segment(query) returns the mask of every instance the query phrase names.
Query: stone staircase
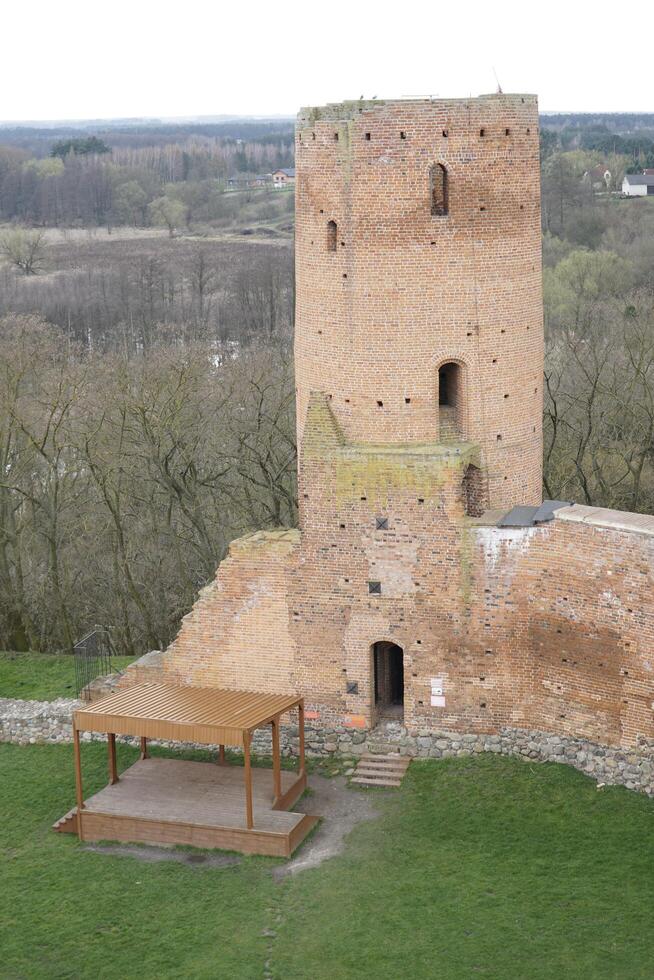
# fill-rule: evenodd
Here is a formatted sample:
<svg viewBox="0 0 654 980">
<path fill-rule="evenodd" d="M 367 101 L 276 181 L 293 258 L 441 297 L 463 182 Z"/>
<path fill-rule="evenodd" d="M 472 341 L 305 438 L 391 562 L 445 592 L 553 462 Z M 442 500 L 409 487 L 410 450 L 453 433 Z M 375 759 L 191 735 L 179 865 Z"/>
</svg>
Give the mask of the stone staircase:
<svg viewBox="0 0 654 980">
<path fill-rule="evenodd" d="M 389 787 L 399 788 L 411 759 L 397 755 L 382 755 L 364 754 L 360 758 L 350 782 L 359 785 Z"/>
<path fill-rule="evenodd" d="M 75 806 L 67 813 L 57 820 L 52 826 L 52 831 L 63 833 L 77 833 L 77 809 Z"/>
</svg>

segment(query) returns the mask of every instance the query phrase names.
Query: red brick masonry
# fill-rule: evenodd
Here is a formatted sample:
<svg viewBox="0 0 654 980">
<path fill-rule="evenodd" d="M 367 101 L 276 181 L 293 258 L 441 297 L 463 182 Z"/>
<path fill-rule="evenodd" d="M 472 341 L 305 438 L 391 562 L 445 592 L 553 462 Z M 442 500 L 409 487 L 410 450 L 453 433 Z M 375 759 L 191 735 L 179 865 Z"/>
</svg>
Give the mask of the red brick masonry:
<svg viewBox="0 0 654 980">
<path fill-rule="evenodd" d="M 529 528 L 499 529 L 496 518 L 515 504 L 538 504 L 541 492 L 542 334 L 537 103 L 533 96 L 499 95 L 466 100 L 353 103 L 301 111 L 297 131 L 297 364 L 301 529 L 260 532 L 234 542 L 213 583 L 205 588 L 162 661 L 166 679 L 185 683 L 260 690 L 296 691 L 306 696 L 314 727 L 370 728 L 381 718 L 374 692 L 373 644 L 387 640 L 403 650 L 404 690 L 403 721 L 409 732 L 496 733 L 505 728 L 536 730 L 626 747 L 654 737 L 654 518 L 576 507 L 559 510 L 552 522 Z M 431 175 L 436 164 L 447 169 L 447 214 L 434 213 Z M 445 361 L 457 365 L 448 405 L 439 391 L 439 368 Z M 125 680 L 139 679 L 137 666 Z"/>
</svg>

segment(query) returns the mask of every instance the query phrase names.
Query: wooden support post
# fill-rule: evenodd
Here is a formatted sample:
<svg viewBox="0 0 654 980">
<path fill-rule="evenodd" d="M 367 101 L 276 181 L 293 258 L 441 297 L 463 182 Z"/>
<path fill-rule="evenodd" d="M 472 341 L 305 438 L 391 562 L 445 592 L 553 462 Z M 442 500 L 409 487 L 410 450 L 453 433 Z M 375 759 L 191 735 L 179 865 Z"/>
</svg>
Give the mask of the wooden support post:
<svg viewBox="0 0 654 980">
<path fill-rule="evenodd" d="M 73 726 L 74 759 L 75 763 L 76 791 L 78 839 L 83 841 L 82 811 L 84 807 L 81 762 L 80 741 L 79 730 Z"/>
<path fill-rule="evenodd" d="M 281 767 L 280 748 L 279 715 L 271 721 L 272 731 L 272 744 L 273 766 L 274 788 L 273 805 L 277 803 L 282 794 L 281 785 Z"/>
<path fill-rule="evenodd" d="M 305 775 L 305 716 L 304 699 L 299 701 L 298 710 L 299 734 L 299 771 L 300 775 Z"/>
<path fill-rule="evenodd" d="M 253 824 L 252 775 L 251 769 L 250 748 L 250 733 L 246 731 L 243 735 L 244 767 L 245 790 L 246 802 L 246 825 L 248 829 L 252 829 Z"/>
<path fill-rule="evenodd" d="M 107 736 L 108 740 L 109 774 L 110 784 L 114 784 L 119 781 L 116 759 L 116 747 L 115 734 L 110 732 Z"/>
<path fill-rule="evenodd" d="M 217 761 L 219 765 L 226 765 L 225 748 L 224 744 L 220 744 L 219 747 L 218 759 Z"/>
<path fill-rule="evenodd" d="M 148 758 L 147 741 L 147 737 L 140 737 L 140 748 L 141 750 L 140 755 L 140 759 L 143 760 Z"/>
</svg>

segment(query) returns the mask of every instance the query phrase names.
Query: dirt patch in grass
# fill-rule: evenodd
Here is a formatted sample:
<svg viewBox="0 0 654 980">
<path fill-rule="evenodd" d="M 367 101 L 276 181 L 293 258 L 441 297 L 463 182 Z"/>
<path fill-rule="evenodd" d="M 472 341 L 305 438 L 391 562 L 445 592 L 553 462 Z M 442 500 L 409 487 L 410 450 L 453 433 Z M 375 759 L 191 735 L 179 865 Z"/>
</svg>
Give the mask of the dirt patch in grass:
<svg viewBox="0 0 654 980">
<path fill-rule="evenodd" d="M 348 787 L 346 779 L 342 777 L 328 778 L 315 774 L 310 777 L 310 792 L 295 805 L 294 810 L 321 816 L 322 820 L 317 830 L 291 860 L 273 870 L 273 875 L 276 881 L 304 870 L 317 867 L 325 861 L 343 852 L 347 835 L 360 823 L 377 818 L 380 814 L 375 802 L 376 794 L 354 791 Z"/>
<path fill-rule="evenodd" d="M 83 850 L 106 855 L 132 858 L 147 863 L 156 863 L 164 861 L 175 862 L 197 868 L 223 868 L 237 865 L 241 862 L 241 858 L 235 855 L 216 853 L 205 853 L 201 851 L 184 851 L 170 847 L 139 846 L 135 845 L 131 846 L 115 844 L 86 844 Z"/>
</svg>

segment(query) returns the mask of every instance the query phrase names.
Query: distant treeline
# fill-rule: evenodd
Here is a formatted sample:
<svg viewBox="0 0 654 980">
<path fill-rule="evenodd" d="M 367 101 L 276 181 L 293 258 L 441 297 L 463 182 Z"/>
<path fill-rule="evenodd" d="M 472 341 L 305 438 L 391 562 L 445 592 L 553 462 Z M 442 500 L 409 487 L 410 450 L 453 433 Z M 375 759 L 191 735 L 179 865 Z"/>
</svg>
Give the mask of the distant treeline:
<svg viewBox="0 0 654 980">
<path fill-rule="evenodd" d="M 654 133 L 654 113 L 540 113 L 540 125 L 549 129 L 559 130 L 566 129 L 591 129 L 604 128 L 613 133 L 626 135 L 642 131 Z"/>
<path fill-rule="evenodd" d="M 637 172 L 643 168 L 654 166 L 654 114 L 546 114 L 540 116 L 541 128 L 541 148 L 543 157 L 558 150 L 568 151 L 577 150 L 596 152 L 605 156 L 624 156 L 626 172 Z"/>
<path fill-rule="evenodd" d="M 86 226 L 120 224 L 143 225 L 163 223 L 158 217 L 163 211 L 175 216 L 169 227 L 195 220 L 211 223 L 221 219 L 230 208 L 222 198 L 225 182 L 233 172 L 268 172 L 293 163 L 293 136 L 271 135 L 248 141 L 224 137 L 193 135 L 180 142 L 144 142 L 143 134 L 126 135 L 123 143 L 111 143 L 111 152 L 76 152 L 76 147 L 89 142 L 74 138 L 63 140 L 52 130 L 43 156 L 30 156 L 25 148 L 1 143 L 7 131 L 0 132 L 0 221 L 43 226 Z M 59 153 L 69 142 L 71 152 Z M 101 146 L 109 146 L 103 137 Z"/>
<path fill-rule="evenodd" d="M 100 124 L 85 127 L 73 126 L 49 127 L 14 126 L 0 127 L 0 145 L 20 147 L 33 157 L 49 156 L 54 142 L 88 136 L 96 136 L 112 147 L 127 147 L 161 146 L 173 143 L 179 144 L 199 140 L 216 140 L 227 144 L 233 141 L 279 145 L 293 143 L 294 122 L 290 120 L 247 122 L 235 120 L 230 122 L 212 123 L 159 124 L 137 123 L 120 125 Z"/>
</svg>

